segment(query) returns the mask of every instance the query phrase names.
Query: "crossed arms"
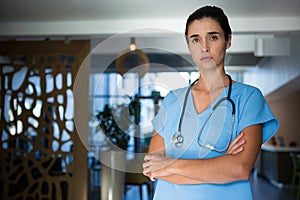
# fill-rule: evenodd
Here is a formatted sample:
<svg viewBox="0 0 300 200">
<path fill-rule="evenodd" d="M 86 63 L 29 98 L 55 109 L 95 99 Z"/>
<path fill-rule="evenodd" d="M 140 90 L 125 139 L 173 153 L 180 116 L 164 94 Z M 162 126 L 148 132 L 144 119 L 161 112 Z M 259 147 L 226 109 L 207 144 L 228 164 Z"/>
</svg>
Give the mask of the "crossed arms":
<svg viewBox="0 0 300 200">
<path fill-rule="evenodd" d="M 193 159 L 189 160 L 185 159 L 177 159 L 171 158 L 165 155 L 164 142 L 163 138 L 156 132 L 153 134 L 149 149 L 149 153 L 144 157 L 143 170 L 144 175 L 149 177 L 151 180 L 160 179 L 177 184 L 191 184 L 214 183 L 220 184 L 232 182 L 240 180 L 248 180 L 261 147 L 262 141 L 262 125 L 253 125 L 244 129 L 235 140 L 231 143 L 229 148 L 225 154 L 218 157 L 206 159 Z"/>
</svg>

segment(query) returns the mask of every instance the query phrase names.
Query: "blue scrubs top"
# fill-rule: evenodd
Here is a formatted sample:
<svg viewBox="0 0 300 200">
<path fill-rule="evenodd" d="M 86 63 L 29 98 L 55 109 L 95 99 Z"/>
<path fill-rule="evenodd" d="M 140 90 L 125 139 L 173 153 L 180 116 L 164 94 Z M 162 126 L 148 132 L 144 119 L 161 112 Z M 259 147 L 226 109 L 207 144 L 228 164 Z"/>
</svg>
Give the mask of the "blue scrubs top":
<svg viewBox="0 0 300 200">
<path fill-rule="evenodd" d="M 180 147 L 175 147 L 172 140 L 173 135 L 176 134 L 183 105 L 185 95 L 188 87 L 178 89 L 170 92 L 164 99 L 161 107 L 158 113 L 155 117 L 152 122 L 154 129 L 163 137 L 165 145 L 166 155 L 173 158 L 190 159 L 199 159 L 210 158 L 222 155 L 227 151 L 221 152 L 212 151 L 202 147 L 198 144 L 210 144 L 221 150 L 226 147 L 228 143 L 233 141 L 243 129 L 249 126 L 262 123 L 263 143 L 270 139 L 277 131 L 279 127 L 279 122 L 274 116 L 260 90 L 252 86 L 240 83 L 234 83 L 232 86 L 231 98 L 235 104 L 236 112 L 234 118 L 234 123 L 232 127 L 232 104 L 228 101 L 222 101 L 213 114 L 211 112 L 214 105 L 223 97 L 227 97 L 228 86 L 224 91 L 206 110 L 198 114 L 195 109 L 191 92 L 189 92 L 182 124 L 182 133 L 184 137 L 184 144 Z M 155 200 L 175 199 L 183 199 L 196 200 L 203 199 L 216 200 L 223 199 L 234 200 L 232 199 L 247 200 L 252 199 L 251 189 L 249 180 L 245 181 L 238 181 L 226 184 L 197 184 L 187 185 L 170 183 L 162 180 L 158 180 L 154 197 Z M 232 128 L 232 137 L 229 136 Z"/>
</svg>

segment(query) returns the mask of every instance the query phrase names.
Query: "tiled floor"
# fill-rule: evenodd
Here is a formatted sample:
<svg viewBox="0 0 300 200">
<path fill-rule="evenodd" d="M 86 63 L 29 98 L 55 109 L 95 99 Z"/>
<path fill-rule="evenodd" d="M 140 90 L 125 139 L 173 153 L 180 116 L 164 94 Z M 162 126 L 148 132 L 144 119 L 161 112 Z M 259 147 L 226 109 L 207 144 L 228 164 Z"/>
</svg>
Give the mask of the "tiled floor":
<svg viewBox="0 0 300 200">
<path fill-rule="evenodd" d="M 253 175 L 251 178 L 251 182 L 253 195 L 253 199 L 256 200 L 291 200 L 296 199 L 294 193 L 293 197 L 289 195 L 288 188 L 284 187 L 285 188 L 279 188 L 273 185 L 263 178 L 262 177 Z M 131 187 L 127 187 L 127 191 L 124 200 L 140 200 L 139 193 L 139 188 L 136 186 L 129 186 Z M 90 196 L 89 195 L 89 200 L 100 200 L 100 195 L 99 188 L 94 188 Z M 147 190 L 146 186 L 144 187 L 143 188 L 143 199 L 141 200 L 149 200 L 147 194 Z"/>
</svg>

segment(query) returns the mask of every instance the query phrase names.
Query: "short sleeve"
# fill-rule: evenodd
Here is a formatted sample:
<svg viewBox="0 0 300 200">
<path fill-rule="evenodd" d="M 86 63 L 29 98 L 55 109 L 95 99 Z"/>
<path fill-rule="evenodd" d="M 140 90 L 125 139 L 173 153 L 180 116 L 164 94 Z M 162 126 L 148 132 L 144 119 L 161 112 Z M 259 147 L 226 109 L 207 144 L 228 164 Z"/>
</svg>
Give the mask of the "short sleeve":
<svg viewBox="0 0 300 200">
<path fill-rule="evenodd" d="M 159 110 L 157 114 L 152 121 L 152 124 L 155 131 L 159 133 L 163 131 L 164 123 L 165 125 L 166 115 L 166 108 L 164 107 L 164 103 L 163 103 Z"/>
<path fill-rule="evenodd" d="M 245 128 L 249 126 L 257 124 L 261 124 L 262 126 L 262 143 L 266 142 L 267 141 L 275 135 L 278 130 L 279 126 L 279 122 L 278 121 L 273 114 L 267 102 L 263 96 L 259 89 L 255 88 L 248 97 L 244 100 L 245 101 L 239 105 L 242 107 L 238 108 L 241 110 L 239 118 L 238 132 L 240 132 Z"/>
<path fill-rule="evenodd" d="M 157 114 L 152 121 L 152 123 L 153 127 L 156 132 L 161 133 L 163 132 L 164 126 L 166 122 L 167 110 L 168 105 L 170 105 L 170 101 L 171 102 L 173 98 L 174 100 L 174 95 L 172 91 L 168 93 L 164 99 L 160 108 Z"/>
</svg>

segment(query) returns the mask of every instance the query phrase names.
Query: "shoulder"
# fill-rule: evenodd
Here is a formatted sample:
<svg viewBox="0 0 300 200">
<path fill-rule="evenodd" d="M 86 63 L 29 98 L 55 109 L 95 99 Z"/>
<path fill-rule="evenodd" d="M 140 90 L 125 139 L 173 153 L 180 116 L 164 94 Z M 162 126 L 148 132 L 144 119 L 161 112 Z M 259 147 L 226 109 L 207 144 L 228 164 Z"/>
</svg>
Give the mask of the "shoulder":
<svg viewBox="0 0 300 200">
<path fill-rule="evenodd" d="M 162 107 L 165 109 L 169 108 L 175 105 L 180 105 L 183 100 L 186 93 L 188 87 L 182 87 L 184 88 L 180 88 L 173 90 L 171 90 L 164 98 L 162 103 Z"/>
<path fill-rule="evenodd" d="M 261 97 L 263 96 L 262 93 L 259 88 L 258 88 L 254 86 L 242 83 L 236 82 L 237 83 L 233 84 L 233 93 L 239 96 L 250 96 L 254 95 L 255 96 L 261 96 Z"/>
<path fill-rule="evenodd" d="M 189 87 L 182 87 L 184 88 L 180 88 L 173 90 L 172 90 L 165 96 L 164 100 L 164 104 L 168 104 L 173 103 L 180 100 L 185 94 L 188 88 Z"/>
<path fill-rule="evenodd" d="M 260 91 L 257 87 L 243 83 L 237 82 L 234 84 L 233 83 L 233 87 L 237 90 L 241 91 L 242 92 L 260 92 Z"/>
<path fill-rule="evenodd" d="M 256 108 L 261 108 L 265 106 L 266 106 L 267 103 L 265 98 L 259 88 L 249 85 L 241 83 L 236 83 L 235 87 L 232 88 L 232 98 L 233 100 L 236 104 L 239 109 L 239 110 L 243 110 L 248 107 L 253 109 L 253 105 Z"/>
</svg>

